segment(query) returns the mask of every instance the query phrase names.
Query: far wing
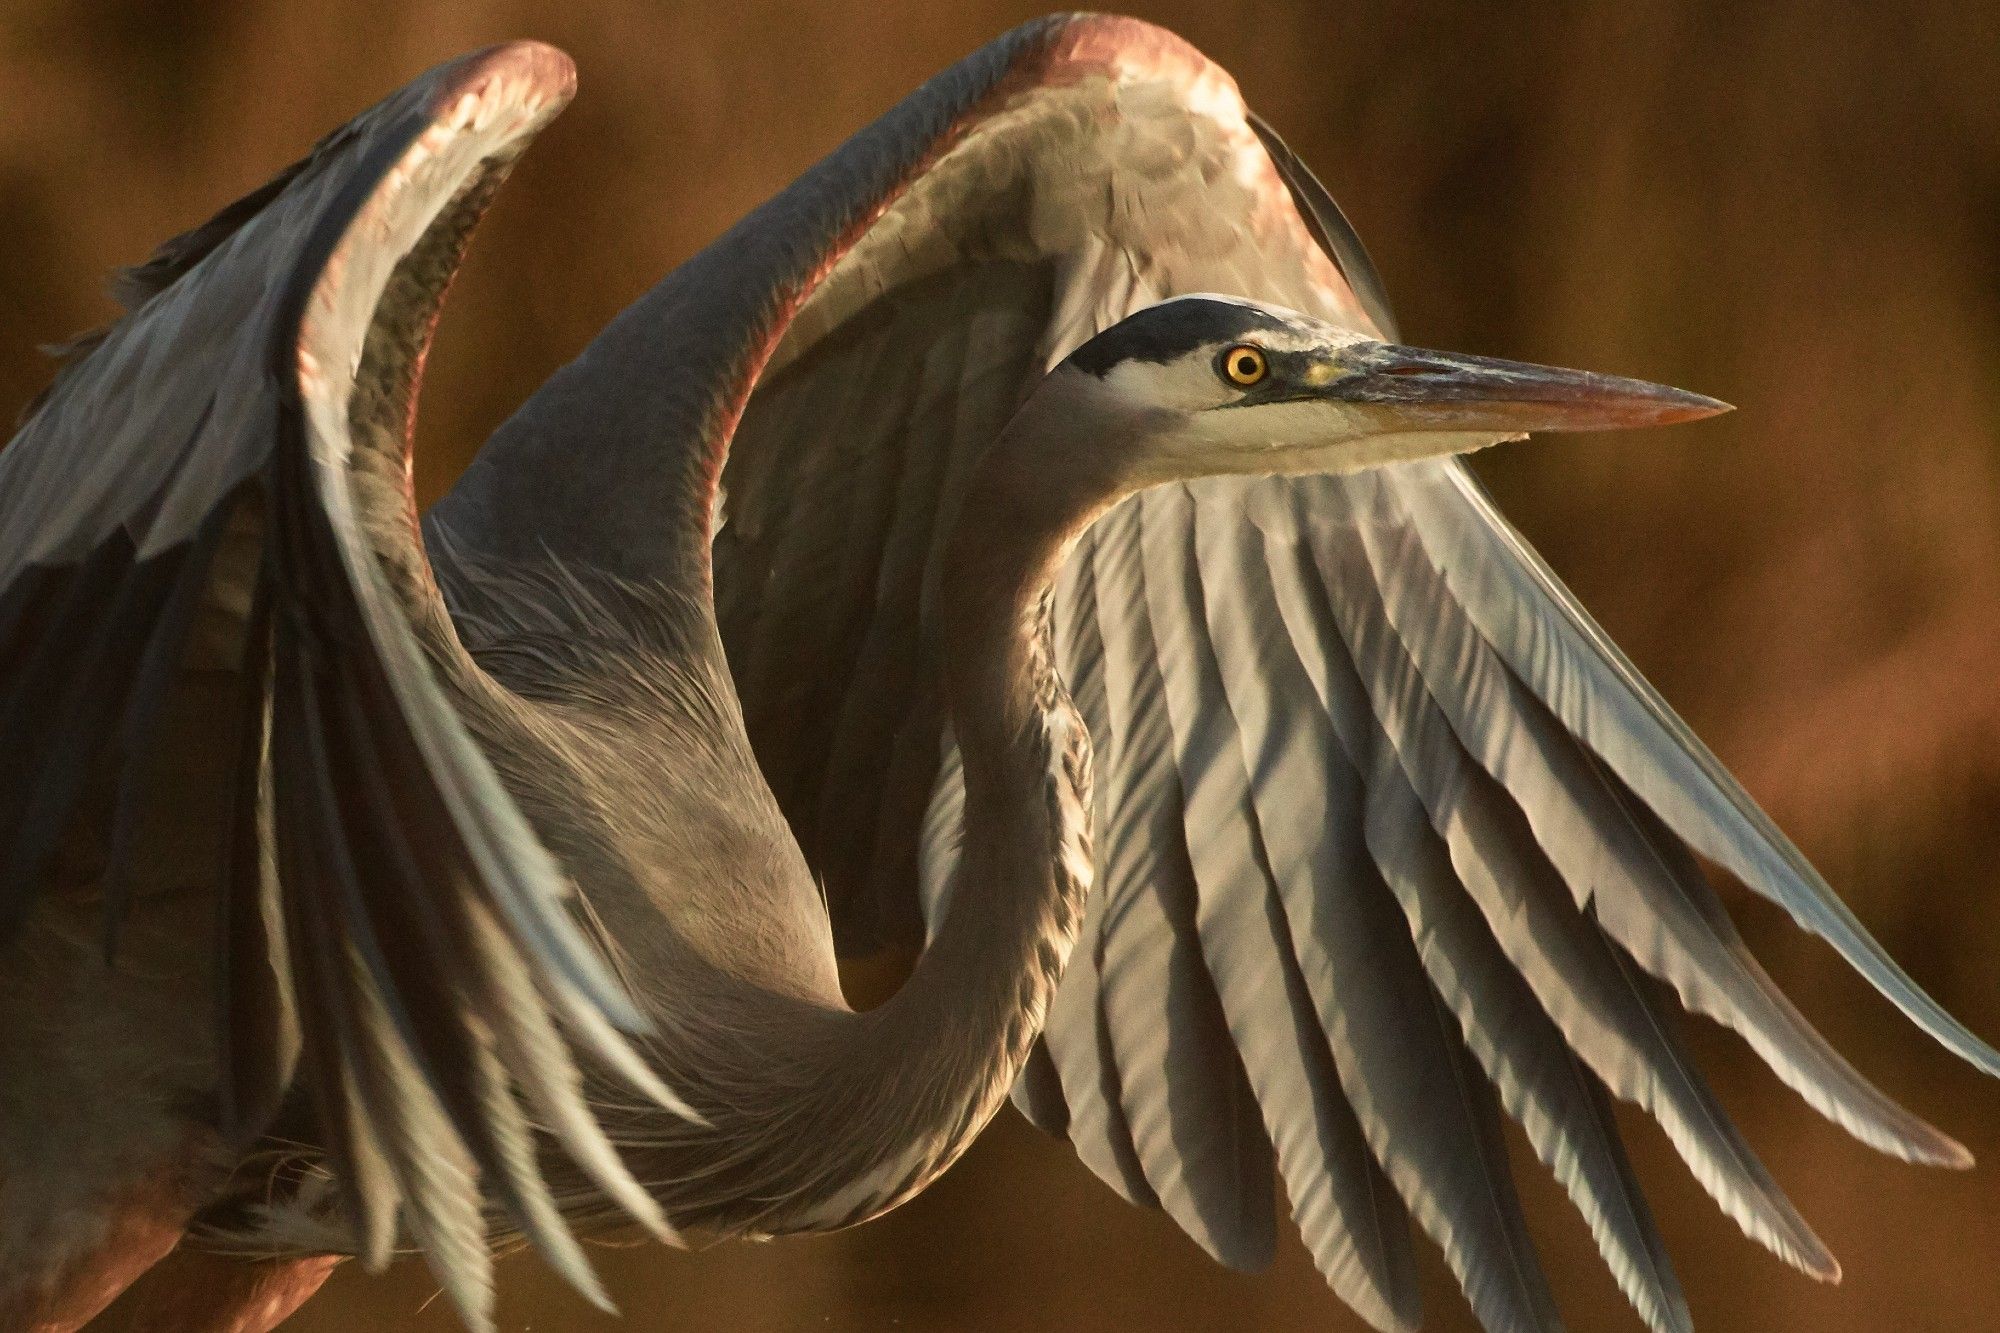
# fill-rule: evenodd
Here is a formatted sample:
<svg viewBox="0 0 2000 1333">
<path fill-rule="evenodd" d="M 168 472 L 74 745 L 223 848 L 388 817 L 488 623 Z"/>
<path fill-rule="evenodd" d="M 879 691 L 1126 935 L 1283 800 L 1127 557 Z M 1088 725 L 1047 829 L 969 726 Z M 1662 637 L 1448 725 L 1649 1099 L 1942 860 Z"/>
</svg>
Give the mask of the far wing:
<svg viewBox="0 0 2000 1333">
<path fill-rule="evenodd" d="M 401 1234 L 416 1240 L 469 1320 L 483 1324 L 491 1307 L 486 1208 L 490 1198 L 586 1291 L 603 1300 L 539 1173 L 531 1116 L 636 1216 L 663 1230 L 657 1208 L 625 1171 L 584 1103 L 572 1041 L 670 1104 L 613 1026 L 640 1020 L 568 912 L 569 885 L 499 782 L 482 745 L 520 726 L 520 711 L 458 648 L 416 536 L 407 455 L 415 389 L 437 304 L 469 231 L 524 144 L 569 100 L 569 61 L 549 48 L 517 43 L 443 66 L 357 118 L 268 185 L 167 246 L 120 284 L 130 313 L 83 345 L 0 459 L 0 934 L 19 929 L 49 885 L 58 840 L 79 835 L 102 850 L 107 952 L 111 957 L 137 827 L 205 805 L 155 780 L 162 716 L 181 709 L 211 749 L 205 772 L 224 790 L 222 826 L 199 830 L 221 853 L 227 1011 L 225 1118 L 244 1142 L 260 1134 L 291 1075 L 295 1039 L 358 1245 L 379 1266 Z"/>
<path fill-rule="evenodd" d="M 1303 481 L 1215 481 L 1145 493 L 1097 523 L 1063 573 L 1056 595 L 1057 651 L 1095 742 L 1098 889 L 1017 1102 L 1130 1200 L 1161 1206 L 1222 1261 L 1252 1267 L 1270 1255 L 1273 1162 L 1310 1249 L 1336 1291 L 1380 1328 L 1416 1323 L 1408 1218 L 1436 1239 L 1489 1328 L 1550 1328 L 1554 1320 L 1500 1144 L 1501 1115 L 1513 1117 L 1571 1194 L 1634 1305 L 1656 1329 L 1684 1328 L 1686 1311 L 1608 1112 L 1612 1093 L 1656 1116 L 1699 1179 L 1746 1231 L 1810 1273 L 1838 1271 L 1735 1131 L 1671 1034 L 1668 1001 L 1728 1023 L 1815 1106 L 1876 1147 L 1916 1161 L 1963 1162 L 1963 1149 L 1885 1100 L 1823 1043 L 1751 960 L 1689 852 L 1708 854 L 1827 939 L 1930 1034 L 1990 1070 L 1996 1057 L 1917 990 L 1584 615 L 1454 462 Z M 935 567 L 970 464 L 1043 370 L 1084 339 L 1146 303 L 1191 290 L 1239 291 L 1366 327 L 1380 295 L 1337 211 L 1303 167 L 1249 119 L 1226 76 L 1170 36 L 1128 20 L 1057 20 L 1007 39 L 1032 51 L 956 138 L 828 258 L 750 398 L 729 454 L 715 555 L 717 609 L 758 756 L 828 891 L 838 937 L 850 951 L 917 937 L 919 878 L 933 919 L 955 858 L 961 791 L 936 692 Z"/>
</svg>

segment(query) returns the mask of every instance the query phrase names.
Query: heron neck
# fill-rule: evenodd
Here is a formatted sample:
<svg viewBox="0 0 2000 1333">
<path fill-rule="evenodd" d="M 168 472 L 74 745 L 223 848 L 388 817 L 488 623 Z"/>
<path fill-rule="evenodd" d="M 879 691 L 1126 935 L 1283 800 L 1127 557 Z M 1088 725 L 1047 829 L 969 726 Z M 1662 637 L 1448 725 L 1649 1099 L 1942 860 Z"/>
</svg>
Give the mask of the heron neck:
<svg viewBox="0 0 2000 1333">
<path fill-rule="evenodd" d="M 1031 400 L 976 467 L 944 552 L 938 596 L 945 703 L 962 762 L 965 799 L 960 851 L 945 913 L 909 980 L 891 1002 L 866 1017 L 880 1024 L 876 1036 L 922 1068 L 923 1094 L 915 1099 L 935 1120 L 916 1136 L 928 1140 L 932 1160 L 911 1181 L 912 1190 L 949 1165 L 997 1110 L 1033 1046 L 1074 943 L 1092 873 L 1088 847 L 1089 737 L 1056 673 L 1051 641 L 1051 593 L 1055 577 L 1084 528 L 1123 494 L 1111 476 L 1095 471 L 1088 451 L 1062 450 L 1058 442 L 1076 432 L 1043 430 L 1055 402 Z"/>
<path fill-rule="evenodd" d="M 761 1234 L 835 1229 L 877 1216 L 914 1195 L 957 1159 L 998 1109 L 1033 1046 L 1074 943 L 1090 878 L 1087 832 L 1089 735 L 1057 679 L 1049 639 L 1049 595 L 1055 575 L 1084 527 L 1122 494 L 1109 476 L 1094 472 L 1088 450 L 1060 450 L 1061 424 L 1073 440 L 1089 419 L 1055 409 L 1061 395 L 1036 394 L 975 468 L 945 545 L 938 596 L 945 706 L 964 767 L 965 815 L 948 908 L 909 978 L 889 1002 L 863 1013 L 754 993 L 739 1010 L 713 1000 L 694 1026 L 663 1013 L 662 1024 L 701 1039 L 686 1051 L 688 1080 L 707 1079 L 721 1091 L 704 1103 L 731 1150 L 718 1167 L 713 1136 L 667 1128 L 662 1140 L 683 1139 L 648 1159 L 679 1222 Z"/>
<path fill-rule="evenodd" d="M 1026 465 L 1028 453 L 1003 436 L 976 471 L 946 549 L 938 590 L 945 705 L 962 764 L 964 808 L 961 851 L 945 918 L 933 924 L 933 942 L 925 958 L 936 966 L 977 966 L 1002 986 L 1052 934 L 1060 936 L 1059 972 L 1075 928 L 1071 906 L 1088 890 L 1086 859 L 1080 884 L 1062 865 L 1065 840 L 1086 835 L 1089 736 L 1056 671 L 1052 641 L 1053 583 L 1082 530 L 1117 497 L 1108 480 Z"/>
</svg>

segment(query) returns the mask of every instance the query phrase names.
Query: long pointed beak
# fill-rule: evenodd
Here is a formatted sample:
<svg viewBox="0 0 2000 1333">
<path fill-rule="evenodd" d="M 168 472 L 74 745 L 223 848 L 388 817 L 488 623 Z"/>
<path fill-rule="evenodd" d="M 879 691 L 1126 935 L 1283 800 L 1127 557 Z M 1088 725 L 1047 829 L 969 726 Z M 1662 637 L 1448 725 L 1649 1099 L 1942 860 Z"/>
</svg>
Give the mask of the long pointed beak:
<svg viewBox="0 0 2000 1333">
<path fill-rule="evenodd" d="M 1327 364 L 1322 392 L 1329 399 L 1384 407 L 1407 429 L 1427 431 L 1589 431 L 1622 429 L 1695 420 L 1732 410 L 1729 404 L 1702 395 L 1639 380 L 1528 363 L 1370 342 L 1344 349 Z"/>
</svg>

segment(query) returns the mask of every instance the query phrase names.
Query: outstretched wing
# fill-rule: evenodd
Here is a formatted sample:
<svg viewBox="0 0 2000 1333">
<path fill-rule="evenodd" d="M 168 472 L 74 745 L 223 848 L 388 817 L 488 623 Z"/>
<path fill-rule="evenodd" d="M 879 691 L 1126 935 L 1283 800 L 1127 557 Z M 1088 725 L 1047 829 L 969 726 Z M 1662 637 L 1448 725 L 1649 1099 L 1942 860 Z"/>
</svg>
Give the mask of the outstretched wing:
<svg viewBox="0 0 2000 1333">
<path fill-rule="evenodd" d="M 226 1107 L 238 1135 L 258 1134 L 291 1070 L 283 1039 L 295 1015 L 309 1081 L 359 1244 L 379 1264 L 405 1225 L 468 1317 L 482 1323 L 490 1304 L 484 1206 L 490 1196 L 587 1292 L 597 1288 L 534 1163 L 530 1113 L 640 1218 L 664 1230 L 657 1208 L 627 1175 L 585 1106 L 570 1042 L 579 1042 L 670 1105 L 613 1026 L 640 1020 L 568 913 L 569 886 L 500 785 L 479 743 L 507 734 L 513 707 L 457 647 L 416 536 L 406 457 L 414 395 L 437 304 L 470 229 L 521 148 L 570 98 L 570 62 L 550 48 L 518 43 L 436 69 L 338 131 L 271 183 L 163 249 L 120 283 L 130 313 L 82 347 L 0 459 L 0 871 L 0 933 L 17 929 L 46 889 L 57 841 L 79 832 L 104 850 L 107 950 L 112 951 L 136 834 L 150 811 L 186 805 L 151 779 L 161 718 L 190 714 L 214 751 L 205 767 L 227 790 L 225 827 L 206 830 L 222 854 L 229 1026 Z"/>
<path fill-rule="evenodd" d="M 1340 479 L 1216 481 L 1146 492 L 1097 523 L 1063 573 L 1056 595 L 1057 650 L 1095 741 L 1097 892 L 1017 1102 L 1130 1200 L 1162 1206 L 1220 1260 L 1249 1267 L 1271 1253 L 1273 1163 L 1310 1249 L 1336 1291 L 1379 1328 L 1416 1323 L 1408 1218 L 1434 1237 L 1489 1328 L 1550 1328 L 1556 1319 L 1516 1203 L 1499 1127 L 1511 1115 L 1575 1200 L 1632 1303 L 1656 1329 L 1685 1328 L 1687 1312 L 1620 1145 L 1606 1093 L 1637 1103 L 1660 1121 L 1698 1178 L 1745 1231 L 1812 1274 L 1838 1271 L 1720 1110 L 1671 1033 L 1669 1002 L 1727 1023 L 1817 1108 L 1875 1147 L 1915 1161 L 1963 1163 L 1963 1150 L 1877 1093 L 1806 1024 L 1749 956 L 1690 853 L 1711 857 L 1828 941 L 1925 1031 L 1984 1069 L 2000 1061 L 1916 988 L 1596 628 L 1456 463 L 1426 463 Z M 982 82 L 945 114 L 929 88 L 765 210 L 766 246 L 799 273 L 760 316 L 774 341 L 728 450 L 714 550 L 717 610 L 758 757 L 828 891 L 839 939 L 851 951 L 920 935 L 917 881 L 935 898 L 949 880 L 962 793 L 939 707 L 933 634 L 936 564 L 970 465 L 1039 376 L 1073 346 L 1140 306 L 1189 290 L 1242 292 L 1365 328 L 1386 320 L 1366 259 L 1318 183 L 1245 110 L 1229 78 L 1172 36 L 1128 20 L 1082 17 L 1025 28 L 967 63 Z"/>
</svg>

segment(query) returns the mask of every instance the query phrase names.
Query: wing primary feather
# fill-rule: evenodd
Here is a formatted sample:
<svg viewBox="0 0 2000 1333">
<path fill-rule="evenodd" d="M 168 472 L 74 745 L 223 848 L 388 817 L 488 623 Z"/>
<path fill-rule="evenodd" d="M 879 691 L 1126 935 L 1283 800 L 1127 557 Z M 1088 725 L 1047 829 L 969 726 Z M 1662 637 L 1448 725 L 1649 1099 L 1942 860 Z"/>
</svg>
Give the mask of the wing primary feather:
<svg viewBox="0 0 2000 1333">
<path fill-rule="evenodd" d="M 1124 1115 L 1115 1054 L 1111 1048 L 1101 1008 L 1101 973 L 1106 895 L 1101 884 L 1090 893 L 1067 971 L 1051 1005 L 1043 1035 L 1059 1073 L 1070 1114 L 1068 1132 L 1080 1158 L 1107 1184 L 1135 1206 L 1157 1208 L 1161 1202 L 1148 1182 Z M 1057 645 L 1068 661 L 1082 659 L 1085 665 L 1070 681 L 1071 699 L 1092 732 L 1093 746 L 1116 743 L 1110 732 L 1101 665 L 1101 638 L 1096 619 L 1095 574 L 1076 581 L 1082 611 L 1072 620 L 1073 643 Z M 1095 528 L 1079 545 L 1077 558 L 1090 562 L 1078 568 L 1093 571 L 1104 536 Z M 1093 827 L 1101 827 L 1108 811 L 1102 783 L 1093 791 Z"/>
<path fill-rule="evenodd" d="M 1372 860 L 1402 906 L 1432 986 L 1458 1018 L 1465 1040 L 1540 1156 L 1568 1188 L 1636 1309 L 1661 1333 L 1686 1327 L 1688 1314 L 1643 1198 L 1632 1185 L 1620 1142 L 1555 1027 L 1495 945 L 1478 911 L 1459 886 L 1384 736 L 1354 751 L 1344 743 L 1370 736 L 1336 737 L 1281 604 L 1286 596 L 1271 569 L 1289 553 L 1269 546 L 1228 490 L 1205 493 L 1196 506 L 1195 550 L 1203 581 L 1228 590 L 1227 599 L 1207 598 L 1217 662 L 1256 782 L 1251 784 L 1267 839 L 1290 858 L 1314 855 L 1292 830 L 1309 826 L 1297 792 L 1318 793 L 1327 771 L 1345 764 L 1367 774 L 1365 838 Z"/>
<path fill-rule="evenodd" d="M 333 946 L 313 905 L 315 894 L 323 892 L 317 842 L 305 804 L 299 747 L 296 625 L 281 619 L 275 635 L 270 736 L 275 839 L 295 994 L 300 1007 L 303 1052 L 311 1074 L 310 1089 L 326 1130 L 327 1151 L 334 1165 L 339 1195 L 364 1266 L 376 1273 L 385 1267 L 394 1243 L 394 1215 L 401 1195 L 363 1105 L 355 1066 L 357 1046 Z"/>
<path fill-rule="evenodd" d="M 108 966 L 115 960 L 128 889 L 127 875 L 136 829 L 150 791 L 149 763 L 164 704 L 178 670 L 190 630 L 211 573 L 211 564 L 235 506 L 225 501 L 203 523 L 186 551 L 155 558 L 177 560 L 172 583 L 140 656 L 118 730 L 119 774 L 103 881 L 103 917 L 101 951 Z"/>
<path fill-rule="evenodd" d="M 1586 1222 L 1616 1280 L 1642 1318 L 1658 1333 L 1686 1333 L 1692 1321 L 1648 1207 L 1635 1187 L 1617 1130 L 1584 1071 L 1526 983 L 1500 951 L 1481 913 L 1456 880 L 1444 850 L 1400 771 L 1377 766 L 1378 779 L 1369 784 L 1367 839 L 1377 864 L 1402 906 L 1427 972 L 1510 1115 L 1520 1123 L 1538 1157 L 1561 1182 Z"/>
<path fill-rule="evenodd" d="M 388 968 L 366 956 L 376 943 L 353 912 L 360 891 L 344 835 L 330 806 L 332 781 L 318 719 L 317 678 L 324 667 L 311 661 L 311 648 L 299 643 L 300 653 L 280 662 L 282 711 L 276 733 L 288 762 L 280 767 L 281 786 L 292 790 L 280 836 L 314 842 L 315 888 L 305 910 L 323 944 L 321 962 L 330 969 L 330 989 L 342 1013 L 360 1112 L 376 1139 L 402 1201 L 401 1219 L 464 1320 L 479 1333 L 490 1331 L 493 1294 L 490 1255 L 482 1212 L 478 1168 L 405 1035 L 414 1030 L 398 992 L 385 993 L 377 976 Z M 371 1212 L 363 1255 L 384 1262 L 397 1237 L 394 1212 Z"/>
<path fill-rule="evenodd" d="M 472 969 L 425 901 L 437 888 L 424 882 L 396 824 L 364 793 L 385 791 L 394 778 L 374 763 L 364 729 L 326 726 L 322 700 L 309 696 L 303 715 L 321 826 L 330 832 L 326 856 L 339 897 L 344 937 L 349 941 L 411 1061 L 497 1199 L 551 1266 L 594 1304 L 611 1311 L 609 1299 L 556 1208 L 533 1157 L 531 1136 L 495 1057 L 481 989 L 467 983 Z M 326 687 L 341 695 L 354 689 L 337 667 Z"/>
<path fill-rule="evenodd" d="M 1372 872 L 1340 893 L 1316 892 L 1309 903 L 1287 904 L 1296 948 L 1324 956 L 1304 972 L 1327 1028 L 1343 1083 L 1383 1168 L 1411 1210 L 1440 1247 L 1483 1326 L 1496 1331 L 1558 1329 L 1561 1325 L 1518 1206 L 1491 1090 L 1464 1050 L 1456 1023 L 1432 992 L 1394 899 Z"/>
<path fill-rule="evenodd" d="M 1271 707 L 1284 682 L 1282 658 L 1249 633 L 1251 621 L 1235 613 L 1236 570 L 1212 564 L 1204 548 L 1180 598 L 1167 588 L 1154 610 L 1160 662 L 1167 666 L 1164 704 L 1175 726 L 1188 842 L 1200 895 L 1197 922 L 1204 956 L 1267 1127 L 1303 1238 L 1334 1291 L 1376 1328 L 1413 1330 L 1421 1317 L 1407 1210 L 1377 1165 L 1348 1101 L 1296 957 L 1271 856 L 1319 817 L 1265 805 L 1277 795 L 1319 790 L 1319 776 L 1292 768 L 1325 725 L 1310 708 L 1294 720 Z M 1193 559 L 1204 528 L 1198 505 L 1193 530 L 1180 544 L 1181 560 Z M 1229 591 L 1227 599 L 1208 596 L 1210 579 Z M 1232 719 L 1239 737 L 1226 734 Z"/>
<path fill-rule="evenodd" d="M 402 1220 L 427 1265 L 472 1333 L 494 1333 L 492 1257 L 480 1201 L 477 1170 L 404 1050 L 360 959 L 349 948 L 342 951 L 345 964 L 344 982 L 364 1053 L 356 1063 L 362 1095 L 388 1161 L 403 1188 Z"/>
<path fill-rule="evenodd" d="M 100 568 L 117 581 L 105 604 L 92 605 L 102 586 L 94 577 L 79 576 L 66 606 L 23 672 L 7 685 L 10 702 L 0 726 L 0 754 L 22 757 L 0 781 L 0 830 L 10 830 L 0 848 L 0 938 L 7 938 L 23 919 L 98 761 L 143 642 L 146 625 L 174 574 L 178 556 L 133 565 L 129 545 L 115 538 Z"/>
<path fill-rule="evenodd" d="M 1200 948 L 1196 887 L 1174 763 L 1191 741 L 1176 735 L 1161 697 L 1167 688 L 1151 622 L 1150 526 L 1178 521 L 1141 496 L 1134 519 L 1098 548 L 1095 569 L 1121 591 L 1119 615 L 1098 618 L 1103 644 L 1103 681 L 1113 745 L 1102 788 L 1111 813 L 1095 851 L 1104 908 L 1100 991 L 1129 1126 L 1150 1184 L 1181 1227 L 1217 1259 L 1234 1268 L 1253 1271 L 1268 1263 L 1274 1246 L 1272 1180 L 1276 1164 Z"/>
<path fill-rule="evenodd" d="M 1376 717 L 1392 740 L 1409 780 L 1450 849 L 1455 873 L 1478 904 L 1503 948 L 1571 1045 L 1618 1095 L 1637 1102 L 1659 1121 L 1699 1181 L 1749 1235 L 1807 1273 L 1829 1279 L 1839 1268 L 1766 1173 L 1692 1067 L 1646 993 L 1635 986 L 1609 942 L 1575 907 L 1538 847 L 1489 800 L 1474 798 L 1489 779 L 1461 756 L 1456 762 L 1449 727 L 1425 704 L 1419 676 L 1390 636 L 1356 543 L 1336 547 L 1301 543 L 1291 501 L 1256 513 L 1274 548 L 1292 553 L 1272 571 L 1295 590 L 1282 600 L 1295 641 L 1314 644 L 1312 668 L 1324 705 L 1360 752 L 1371 746 Z"/>
<path fill-rule="evenodd" d="M 1093 894 L 1087 907 L 1077 948 L 1088 948 L 1089 971 L 1083 974 L 1078 1001 L 1060 1011 L 1051 1004 L 1051 1025 L 1059 1018 L 1067 1020 L 1049 1039 L 1071 1113 L 1068 1132 L 1080 1160 L 1131 1205 L 1156 1210 L 1163 1204 L 1148 1180 L 1126 1117 L 1115 1051 L 1112 1047 L 1096 974 L 1101 966 L 1103 894 Z"/>
<path fill-rule="evenodd" d="M 299 1034 L 293 1010 L 307 1003 L 283 974 L 283 909 L 278 882 L 270 748 L 274 681 L 272 627 L 267 583 L 260 582 L 253 592 L 246 627 L 240 703 L 236 720 L 238 754 L 224 839 L 225 854 L 218 896 L 219 933 L 218 985 L 222 1126 L 231 1142 L 247 1142 L 261 1134 L 289 1082 Z M 348 1135 L 336 1122 L 331 1137 L 340 1144 Z M 317 1083 L 328 1073 L 322 1066 Z"/>
<path fill-rule="evenodd" d="M 1695 915 L 1709 926 L 1719 944 L 1731 955 L 1743 985 L 1761 996 L 1773 1027 L 1787 1037 L 1789 1050 L 1820 1086 L 1831 1118 L 1870 1145 L 1920 1164 L 1967 1170 L 1975 1163 L 1968 1149 L 1901 1106 L 1860 1075 L 1793 1004 L 1754 957 L 1698 863 L 1677 836 L 1596 756 L 1584 750 L 1579 755 L 1614 806 L 1625 817 Z M 1808 1094 L 1807 1101 L 1819 1108 L 1823 1101 Z"/>
<path fill-rule="evenodd" d="M 1680 837 L 1761 895 L 1785 908 L 1802 927 L 1828 940 L 1841 956 L 1925 1032 L 1979 1069 L 2000 1075 L 2000 1053 L 1979 1039 L 1917 986 L 1593 621 L 1461 465 L 1454 463 L 1401 469 L 1394 484 L 1454 597 L 1490 644 L 1578 738 L 1598 754 Z"/>
<path fill-rule="evenodd" d="M 1696 1070 L 1648 988 L 1640 984 L 1621 948 L 1562 900 L 1565 891 L 1517 812 L 1504 808 L 1504 797 L 1484 774 L 1466 774 L 1466 787 L 1478 794 L 1461 799 L 1444 822 L 1455 865 L 1514 962 L 1578 1054 L 1620 1095 L 1638 1103 L 1658 1120 L 1699 1181 L 1748 1235 L 1806 1274 L 1828 1282 L 1838 1277 L 1839 1265 L 1767 1172 Z"/>
<path fill-rule="evenodd" d="M 1824 1115 L 1876 1149 L 1913 1161 L 1963 1166 L 1965 1149 L 1884 1097 L 1812 1030 L 1754 963 L 1733 930 L 1718 931 L 1721 914 L 1696 902 L 1698 873 L 1684 857 L 1669 861 L 1602 782 L 1587 753 L 1512 675 L 1469 620 L 1455 613 L 1456 603 L 1410 527 L 1393 510 L 1379 519 L 1372 511 L 1357 522 L 1360 546 L 1374 575 L 1387 624 L 1403 645 L 1425 688 L 1469 754 L 1515 795 L 1542 845 L 1578 900 L 1651 973 L 1671 983 L 1687 1008 L 1706 1014 L 1740 1033 L 1775 1072 Z M 1398 502 L 1386 486 L 1378 494 L 1386 507 Z"/>
<path fill-rule="evenodd" d="M 1303 833 L 1318 834 L 1320 844 L 1288 873 L 1292 858 L 1272 858 L 1296 958 L 1329 1041 L 1343 1087 L 1375 1155 L 1410 1210 L 1439 1245 L 1476 1312 L 1489 1328 L 1518 1330 L 1559 1328 L 1559 1321 L 1521 1218 L 1489 1091 L 1468 1060 L 1453 1019 L 1445 1026 L 1398 907 L 1362 852 L 1361 795 L 1357 775 L 1344 763 L 1329 771 L 1325 814 Z M 1161 488 L 1160 504 L 1190 505 L 1185 488 Z M 1199 607 L 1199 585 L 1178 590 L 1183 601 Z"/>
</svg>

